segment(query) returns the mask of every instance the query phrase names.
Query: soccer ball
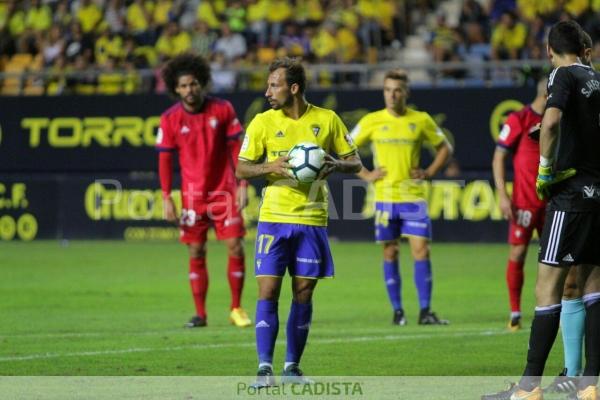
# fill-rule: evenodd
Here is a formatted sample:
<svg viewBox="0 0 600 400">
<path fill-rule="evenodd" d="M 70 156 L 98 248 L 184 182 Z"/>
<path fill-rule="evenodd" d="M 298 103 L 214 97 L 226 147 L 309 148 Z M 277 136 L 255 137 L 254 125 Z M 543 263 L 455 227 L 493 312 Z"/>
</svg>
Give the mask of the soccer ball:
<svg viewBox="0 0 600 400">
<path fill-rule="evenodd" d="M 314 143 L 305 142 L 297 144 L 288 152 L 288 156 L 292 158 L 287 162 L 292 165 L 291 172 L 294 178 L 298 181 L 304 183 L 308 183 L 312 182 L 316 179 L 324 164 L 324 158 L 326 154 L 324 150 Z"/>
</svg>

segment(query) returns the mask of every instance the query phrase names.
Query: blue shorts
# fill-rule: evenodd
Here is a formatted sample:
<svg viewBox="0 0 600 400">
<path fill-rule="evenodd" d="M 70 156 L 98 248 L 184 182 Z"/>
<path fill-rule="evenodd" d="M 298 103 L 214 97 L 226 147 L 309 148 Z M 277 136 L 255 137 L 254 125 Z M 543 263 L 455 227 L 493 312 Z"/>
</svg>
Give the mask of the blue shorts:
<svg viewBox="0 0 600 400">
<path fill-rule="evenodd" d="M 287 268 L 291 276 L 315 279 L 334 277 L 334 265 L 329 246 L 326 227 L 297 224 L 258 222 L 255 250 L 255 276 L 273 276 L 284 277 Z"/>
<path fill-rule="evenodd" d="M 375 239 L 380 242 L 397 240 L 400 236 L 413 236 L 422 237 L 431 240 L 432 229 L 430 219 L 427 212 L 427 204 L 423 202 L 403 203 L 399 203 L 375 202 L 375 208 L 376 212 L 375 217 Z"/>
</svg>

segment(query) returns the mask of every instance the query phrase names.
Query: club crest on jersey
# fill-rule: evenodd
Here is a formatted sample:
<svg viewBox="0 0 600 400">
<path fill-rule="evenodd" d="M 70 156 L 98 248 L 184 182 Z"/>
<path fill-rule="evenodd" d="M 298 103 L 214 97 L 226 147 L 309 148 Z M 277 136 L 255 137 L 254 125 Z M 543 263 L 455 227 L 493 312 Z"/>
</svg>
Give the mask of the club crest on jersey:
<svg viewBox="0 0 600 400">
<path fill-rule="evenodd" d="M 180 133 L 184 135 L 189 133 L 190 131 L 190 129 L 186 126 L 185 125 L 181 128 Z"/>
<path fill-rule="evenodd" d="M 320 126 L 315 124 L 313 124 L 312 126 L 311 124 L 311 129 L 314 135 L 317 136 L 318 136 L 318 135 L 320 131 Z"/>
<path fill-rule="evenodd" d="M 416 124 L 412 123 L 409 123 L 408 126 L 412 133 L 413 132 L 416 130 Z"/>
<path fill-rule="evenodd" d="M 209 119 L 209 125 L 212 126 L 210 127 L 214 129 L 216 128 L 218 124 L 218 120 L 215 118 L 213 117 Z"/>
<path fill-rule="evenodd" d="M 278 131 L 275 135 L 276 138 L 283 138 L 285 136 L 283 132 L 282 131 Z"/>
</svg>

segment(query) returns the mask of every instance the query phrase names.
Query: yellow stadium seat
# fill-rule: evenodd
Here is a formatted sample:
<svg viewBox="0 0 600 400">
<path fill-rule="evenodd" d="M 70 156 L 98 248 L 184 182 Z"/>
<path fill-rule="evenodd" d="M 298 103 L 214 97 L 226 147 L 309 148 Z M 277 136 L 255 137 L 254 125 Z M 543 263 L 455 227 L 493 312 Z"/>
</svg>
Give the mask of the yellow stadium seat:
<svg viewBox="0 0 600 400">
<path fill-rule="evenodd" d="M 25 67 L 29 64 L 31 63 L 33 58 L 31 54 L 25 53 L 20 53 L 12 56 L 10 60 L 9 59 L 9 64 L 13 64 L 18 65 Z"/>
<path fill-rule="evenodd" d="M 257 58 L 260 64 L 268 64 L 272 62 L 275 58 L 276 54 L 274 49 L 269 47 L 262 47 L 264 48 L 259 48 L 257 51 Z"/>
</svg>

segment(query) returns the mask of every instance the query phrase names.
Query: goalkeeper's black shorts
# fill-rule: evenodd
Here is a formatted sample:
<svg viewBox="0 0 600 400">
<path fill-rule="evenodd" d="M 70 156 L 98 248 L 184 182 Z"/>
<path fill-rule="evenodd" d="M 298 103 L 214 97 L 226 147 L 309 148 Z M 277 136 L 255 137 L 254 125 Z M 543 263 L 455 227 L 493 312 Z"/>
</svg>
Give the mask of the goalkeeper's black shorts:
<svg viewBox="0 0 600 400">
<path fill-rule="evenodd" d="M 585 264 L 600 265 L 600 211 L 589 211 L 583 212 L 546 210 L 545 222 L 540 241 L 540 247 L 538 261 L 545 264 L 555 266 L 567 266 Z"/>
</svg>

